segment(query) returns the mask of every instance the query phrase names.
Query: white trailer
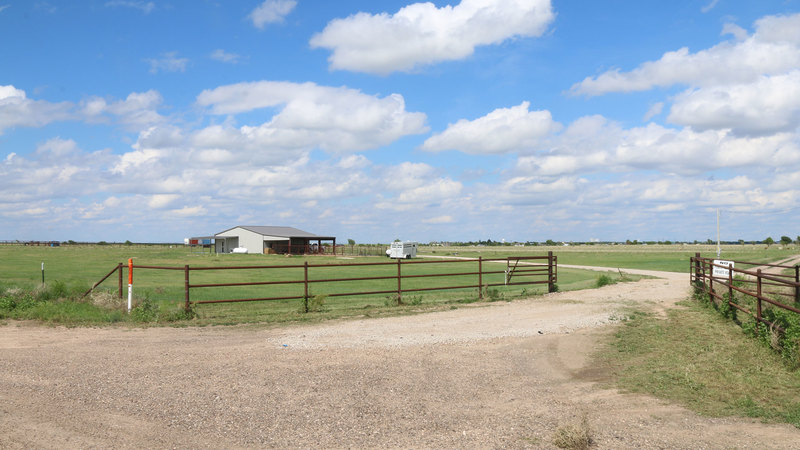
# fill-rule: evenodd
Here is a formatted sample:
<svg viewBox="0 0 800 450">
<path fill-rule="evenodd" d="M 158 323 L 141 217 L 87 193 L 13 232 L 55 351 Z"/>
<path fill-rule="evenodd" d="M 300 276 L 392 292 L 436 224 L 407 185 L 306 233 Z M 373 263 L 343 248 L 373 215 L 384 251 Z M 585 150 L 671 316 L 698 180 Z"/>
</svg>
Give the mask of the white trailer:
<svg viewBox="0 0 800 450">
<path fill-rule="evenodd" d="M 386 252 L 387 257 L 394 258 L 405 259 L 409 259 L 417 256 L 417 242 L 409 241 L 404 242 L 393 242 L 390 247 Z"/>
</svg>

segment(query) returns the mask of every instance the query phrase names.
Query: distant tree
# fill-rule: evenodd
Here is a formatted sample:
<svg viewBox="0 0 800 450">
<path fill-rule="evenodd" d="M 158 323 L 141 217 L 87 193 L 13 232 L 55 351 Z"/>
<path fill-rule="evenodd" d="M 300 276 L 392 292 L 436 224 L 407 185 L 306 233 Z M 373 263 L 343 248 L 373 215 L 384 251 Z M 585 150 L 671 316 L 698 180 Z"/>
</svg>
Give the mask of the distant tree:
<svg viewBox="0 0 800 450">
<path fill-rule="evenodd" d="M 795 242 L 798 244 L 800 244 L 800 236 L 797 236 L 797 238 Z"/>
<path fill-rule="evenodd" d="M 126 240 L 124 244 L 128 246 L 132 245 L 133 244 L 130 240 Z"/>
<path fill-rule="evenodd" d="M 743 239 L 739 239 L 738 241 L 739 245 L 744 245 L 745 241 Z"/>
<path fill-rule="evenodd" d="M 781 244 L 786 245 L 788 245 L 792 243 L 792 239 L 790 237 L 786 236 L 782 236 L 780 240 Z"/>
<path fill-rule="evenodd" d="M 355 240 L 352 239 L 348 239 L 348 245 L 353 246 L 356 244 Z"/>
<path fill-rule="evenodd" d="M 772 237 L 767 237 L 764 241 L 764 242 L 768 247 L 775 243 L 775 242 Z"/>
<path fill-rule="evenodd" d="M 396 239 L 392 242 L 401 242 L 401 239 Z"/>
<path fill-rule="evenodd" d="M 548 239 L 545 243 L 548 246 L 553 246 L 558 245 L 552 239 Z"/>
</svg>

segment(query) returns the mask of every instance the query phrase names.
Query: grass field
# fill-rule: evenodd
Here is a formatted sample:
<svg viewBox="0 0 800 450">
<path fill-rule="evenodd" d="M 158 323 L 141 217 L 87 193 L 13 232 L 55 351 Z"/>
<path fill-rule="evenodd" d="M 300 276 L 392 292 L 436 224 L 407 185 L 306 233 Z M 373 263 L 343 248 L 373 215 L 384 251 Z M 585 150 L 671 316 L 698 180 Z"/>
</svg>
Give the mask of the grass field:
<svg viewBox="0 0 800 450">
<path fill-rule="evenodd" d="M 614 268 L 629 268 L 678 272 L 688 272 L 689 258 L 697 253 L 705 257 L 714 257 L 716 253 L 716 245 L 676 244 L 672 245 L 597 245 L 563 246 L 552 247 L 538 246 L 514 247 L 510 246 L 488 247 L 422 247 L 421 252 L 426 254 L 443 255 L 454 255 L 468 257 L 523 254 L 546 254 L 549 250 L 558 256 L 558 264 L 594 266 Z M 794 244 L 787 247 L 776 245 L 746 245 L 722 245 L 720 256 L 724 259 L 741 260 L 751 262 L 771 262 L 800 253 L 800 248 Z"/>
<path fill-rule="evenodd" d="M 173 267 L 290 266 L 338 264 L 390 261 L 381 257 L 348 258 L 324 256 L 313 257 L 239 254 L 215 254 L 194 251 L 184 246 L 99 245 L 48 247 L 24 246 L 0 246 L 0 289 L 41 290 L 42 262 L 47 287 L 57 286 L 57 295 L 73 297 L 85 291 L 118 264 L 134 257 L 134 264 Z M 454 307 L 479 300 L 476 288 L 406 293 L 400 305 L 391 293 L 350 297 L 323 297 L 337 292 L 383 291 L 396 289 L 396 280 L 386 279 L 334 283 L 312 282 L 309 293 L 318 298 L 312 306 L 314 314 L 304 314 L 302 300 L 289 300 L 228 304 L 197 305 L 194 324 L 221 324 L 251 322 L 277 322 L 319 320 L 347 316 L 368 316 L 408 313 Z M 650 246 L 595 245 L 566 247 L 422 247 L 421 255 L 496 258 L 511 256 L 544 256 L 550 250 L 557 256 L 559 265 L 589 265 L 609 267 L 612 281 L 619 281 L 620 274 L 617 268 L 637 268 L 687 272 L 689 257 L 697 252 L 707 256 L 715 254 L 715 246 L 674 245 Z M 180 309 L 184 299 L 184 271 L 137 269 L 134 274 L 134 295 L 137 304 L 145 300 L 163 311 Z M 191 284 L 238 283 L 258 281 L 303 280 L 303 267 L 266 269 L 190 271 Z M 191 301 L 225 299 L 303 296 L 303 284 L 215 288 L 193 288 L 190 293 Z M 309 269 L 309 280 L 396 276 L 396 264 Z M 724 258 L 750 260 L 756 262 L 777 260 L 794 252 L 774 245 L 768 249 L 764 246 L 734 246 L 722 248 Z M 478 263 L 449 262 L 438 264 L 403 264 L 403 275 L 476 272 Z M 494 286 L 484 292 L 486 301 L 508 300 L 546 293 L 547 285 Z M 558 288 L 563 291 L 592 287 L 597 281 L 597 272 L 562 268 L 558 270 Z M 476 285 L 477 277 L 463 276 L 403 279 L 403 289 L 434 286 Z M 117 298 L 118 279 L 115 274 L 97 288 L 98 292 L 107 292 L 98 302 L 107 309 L 123 309 L 126 301 Z M 502 283 L 504 274 L 484 275 L 483 283 Z M 70 322 L 71 315 L 61 311 L 47 321 Z M 506 269 L 504 264 L 484 263 L 484 271 Z M 115 311 L 110 321 L 126 321 L 125 316 L 118 316 Z M 75 314 L 88 314 L 78 305 Z M 38 297 L 51 297 L 55 294 L 39 293 Z M 123 292 L 126 296 L 127 282 L 125 278 Z M 100 317 L 97 321 L 104 322 L 110 319 Z"/>
<path fill-rule="evenodd" d="M 48 247 L 0 246 L 0 288 L 31 290 L 41 286 L 41 263 L 45 266 L 44 277 L 47 286 L 57 285 L 59 292 L 74 297 L 84 291 L 119 264 L 133 257 L 135 265 L 174 267 L 195 267 L 268 266 L 272 268 L 232 270 L 191 270 L 190 284 L 241 283 L 259 281 L 303 280 L 304 263 L 309 262 L 310 296 L 317 296 L 317 302 L 311 304 L 314 314 L 304 314 L 302 300 L 196 305 L 194 324 L 216 324 L 321 320 L 346 316 L 366 316 L 407 313 L 454 307 L 478 301 L 478 288 L 405 293 L 399 305 L 392 293 L 347 297 L 328 297 L 320 304 L 324 296 L 344 292 L 385 291 L 397 289 L 397 280 L 391 279 L 327 283 L 318 280 L 337 278 L 391 277 L 397 275 L 397 266 L 384 257 L 366 257 L 348 258 L 324 256 L 295 256 L 195 253 L 183 246 L 104 245 Z M 184 299 L 184 270 L 141 269 L 134 270 L 134 296 L 137 304 L 146 300 L 162 310 L 175 310 L 182 306 Z M 274 297 L 291 297 L 304 296 L 303 284 L 279 284 L 266 286 L 195 288 L 190 291 L 191 301 Z M 477 262 L 446 261 L 439 263 L 402 263 L 403 276 L 437 273 L 451 274 L 478 271 Z M 508 300 L 547 293 L 547 284 L 519 286 L 496 286 L 487 288 L 483 294 L 486 301 Z M 477 275 L 413 278 L 403 280 L 402 287 L 406 290 L 425 287 L 478 285 Z M 572 290 L 591 287 L 599 277 L 596 272 L 560 268 L 557 282 L 559 290 Z M 102 306 L 122 309 L 126 301 L 118 298 L 118 277 L 116 273 L 97 288 Z M 503 283 L 505 264 L 484 262 L 483 270 L 500 272 L 483 276 L 482 283 Z M 330 264 L 352 264 L 365 262 L 385 263 L 375 266 L 326 267 Z M 546 277 L 519 277 L 511 281 L 544 281 Z M 57 314 L 51 321 L 69 322 L 69 315 Z M 620 274 L 615 270 L 607 275 L 614 281 L 619 280 Z M 523 255 L 543 255 L 547 253 L 532 249 Z M 127 266 L 123 283 L 123 298 L 127 290 Z M 124 317 L 114 315 L 110 321 L 124 321 Z M 501 257 L 500 252 L 485 257 Z M 413 261 L 431 261 L 420 258 Z M 626 277 L 633 281 L 639 277 Z"/>
</svg>

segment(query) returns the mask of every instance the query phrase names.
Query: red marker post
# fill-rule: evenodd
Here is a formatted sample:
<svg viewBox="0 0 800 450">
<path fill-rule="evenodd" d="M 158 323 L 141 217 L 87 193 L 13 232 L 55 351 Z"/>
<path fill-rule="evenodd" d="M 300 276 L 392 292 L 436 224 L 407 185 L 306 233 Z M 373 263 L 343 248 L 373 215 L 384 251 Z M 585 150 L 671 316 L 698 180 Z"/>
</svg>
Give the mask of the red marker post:
<svg viewBox="0 0 800 450">
<path fill-rule="evenodd" d="M 132 258 L 128 258 L 128 270 L 129 268 L 128 277 L 128 299 L 127 308 L 129 314 L 132 307 L 132 295 L 133 273 L 133 263 Z"/>
</svg>

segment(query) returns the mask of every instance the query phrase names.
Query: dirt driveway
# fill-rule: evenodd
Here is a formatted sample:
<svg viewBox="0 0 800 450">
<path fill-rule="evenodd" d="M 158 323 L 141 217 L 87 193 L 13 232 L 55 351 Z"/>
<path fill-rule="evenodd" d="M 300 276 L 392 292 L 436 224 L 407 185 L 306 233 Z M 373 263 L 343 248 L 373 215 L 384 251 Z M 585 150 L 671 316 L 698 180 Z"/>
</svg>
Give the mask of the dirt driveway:
<svg viewBox="0 0 800 450">
<path fill-rule="evenodd" d="M 788 425 L 766 425 L 744 419 L 708 419 L 646 396 L 622 394 L 595 384 L 588 355 L 609 332 L 621 308 L 646 302 L 659 310 L 688 295 L 688 275 L 646 272 L 663 277 L 591 290 L 553 294 L 524 301 L 491 304 L 422 315 L 379 319 L 340 321 L 322 325 L 268 329 L 249 327 L 122 329 L 50 328 L 13 323 L 0 327 L 0 448 L 247 448 L 274 447 L 375 448 L 551 448 L 554 431 L 587 417 L 598 448 L 800 448 L 800 431 Z"/>
</svg>

